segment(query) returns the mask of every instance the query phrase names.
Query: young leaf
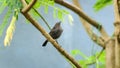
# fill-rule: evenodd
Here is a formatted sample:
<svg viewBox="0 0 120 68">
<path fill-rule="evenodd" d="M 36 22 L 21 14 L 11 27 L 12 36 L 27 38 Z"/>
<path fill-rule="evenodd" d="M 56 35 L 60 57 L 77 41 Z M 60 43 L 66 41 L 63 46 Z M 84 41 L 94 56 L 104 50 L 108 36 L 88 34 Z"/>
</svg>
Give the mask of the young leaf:
<svg viewBox="0 0 120 68">
<path fill-rule="evenodd" d="M 6 34 L 4 41 L 4 46 L 10 45 L 10 41 L 12 40 L 14 29 L 15 31 L 15 23 L 17 19 L 18 15 L 18 11 L 19 10 L 15 9 L 15 14 L 13 16 L 9 26 L 7 29 Z"/>
<path fill-rule="evenodd" d="M 107 6 L 112 4 L 112 0 L 97 0 L 97 1 L 94 6 L 95 7 L 93 7 L 95 11 L 98 11 L 103 8 Z"/>
<path fill-rule="evenodd" d="M 83 57 L 84 59 L 88 59 L 88 57 L 81 52 L 82 51 L 75 49 L 77 50 L 72 50 L 71 53 L 73 56 L 79 55 Z"/>
<path fill-rule="evenodd" d="M 72 25 L 74 20 L 72 16 L 73 15 L 68 14 L 68 19 L 71 25 Z"/>
<path fill-rule="evenodd" d="M 63 20 L 63 15 L 61 11 L 59 11 L 58 10 L 57 15 L 60 20 Z"/>
</svg>

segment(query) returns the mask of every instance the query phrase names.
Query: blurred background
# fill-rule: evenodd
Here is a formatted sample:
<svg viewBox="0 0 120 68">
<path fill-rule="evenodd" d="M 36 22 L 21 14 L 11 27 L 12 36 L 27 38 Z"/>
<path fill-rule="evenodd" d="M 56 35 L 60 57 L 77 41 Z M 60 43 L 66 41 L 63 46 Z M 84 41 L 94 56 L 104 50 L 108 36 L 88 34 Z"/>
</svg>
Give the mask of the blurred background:
<svg viewBox="0 0 120 68">
<path fill-rule="evenodd" d="M 3 42 L 5 35 L 6 28 L 2 37 L 0 37 L 0 68 L 71 68 L 71 66 L 66 60 L 51 44 L 52 43 L 48 43 L 46 47 L 43 47 L 41 46 L 46 39 L 45 38 L 32 24 L 28 23 L 27 24 L 24 16 L 20 14 L 19 18 L 16 24 L 16 29 L 14 33 L 13 39 L 10 46 L 6 47 L 4 47 Z M 79 18 L 80 17 L 70 10 L 57 4 L 55 5 L 59 7 L 65 9 L 70 12 L 70 13 L 73 17 L 74 20 L 72 25 L 71 26 L 66 15 L 64 18 L 66 19 L 62 22 L 62 28 L 64 29 L 63 33 L 59 39 L 58 40 L 58 41 L 63 49 L 64 48 L 69 54 L 71 51 L 72 50 L 77 49 L 79 50 L 87 56 L 90 56 L 101 50 L 101 48 L 92 41 L 91 40 L 87 34 L 79 19 Z M 113 6 L 108 6 L 98 12 L 95 12 L 93 9 L 93 5 L 95 4 L 95 0 L 81 0 L 79 1 L 83 9 L 83 11 L 93 19 L 97 21 L 102 24 L 105 29 L 109 35 L 112 35 L 114 28 L 113 23 L 114 21 Z M 53 17 L 52 8 L 49 8 L 48 14 L 45 13 L 43 9 L 45 8 L 41 7 L 39 10 L 39 11 L 47 21 L 50 25 L 52 27 L 53 27 L 55 23 L 59 21 L 58 19 Z M 38 21 L 47 32 L 49 32 L 49 29 L 41 19 L 38 20 Z M 0 24 L 2 23 L 5 12 L 0 15 Z M 75 60 L 83 59 L 80 55 L 79 55 L 75 57 L 77 59 Z M 99 34 L 98 31 L 95 30 L 95 28 L 93 28 L 94 31 Z M 67 0 L 71 3 L 73 2 L 71 0 Z M 95 68 L 93 65 L 91 68 Z"/>
</svg>

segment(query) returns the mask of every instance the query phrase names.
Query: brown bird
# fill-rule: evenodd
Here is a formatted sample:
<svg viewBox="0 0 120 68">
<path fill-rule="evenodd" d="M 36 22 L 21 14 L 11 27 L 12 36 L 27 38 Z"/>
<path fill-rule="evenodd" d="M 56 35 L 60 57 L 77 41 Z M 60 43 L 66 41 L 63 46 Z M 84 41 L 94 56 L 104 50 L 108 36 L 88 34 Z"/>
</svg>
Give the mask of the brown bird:
<svg viewBox="0 0 120 68">
<path fill-rule="evenodd" d="M 52 38 L 54 39 L 58 39 L 61 35 L 63 31 L 62 27 L 60 26 L 61 22 L 62 21 L 58 22 L 54 25 L 54 26 L 49 33 Z M 47 39 L 43 44 L 42 46 L 46 46 L 46 45 L 48 41 Z"/>
</svg>

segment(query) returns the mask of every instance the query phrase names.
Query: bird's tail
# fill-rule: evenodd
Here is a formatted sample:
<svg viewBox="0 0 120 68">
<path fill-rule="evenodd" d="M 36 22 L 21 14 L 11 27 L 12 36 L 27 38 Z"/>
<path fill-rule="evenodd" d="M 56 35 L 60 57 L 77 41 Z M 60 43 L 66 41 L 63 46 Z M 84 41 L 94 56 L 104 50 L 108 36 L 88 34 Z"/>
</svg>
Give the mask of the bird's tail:
<svg viewBox="0 0 120 68">
<path fill-rule="evenodd" d="M 47 39 L 43 44 L 42 46 L 44 47 L 44 45 L 45 47 L 48 41 Z"/>
</svg>

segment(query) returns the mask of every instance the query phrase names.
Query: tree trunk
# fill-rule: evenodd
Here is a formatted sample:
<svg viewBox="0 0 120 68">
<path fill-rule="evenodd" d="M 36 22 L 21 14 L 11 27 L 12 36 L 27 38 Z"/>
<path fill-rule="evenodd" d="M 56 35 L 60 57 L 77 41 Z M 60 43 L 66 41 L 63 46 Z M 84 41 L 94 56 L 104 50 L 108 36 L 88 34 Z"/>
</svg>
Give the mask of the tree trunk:
<svg viewBox="0 0 120 68">
<path fill-rule="evenodd" d="M 116 40 L 112 39 L 111 40 L 110 39 L 106 45 L 106 68 L 115 68 L 115 41 Z"/>
</svg>

